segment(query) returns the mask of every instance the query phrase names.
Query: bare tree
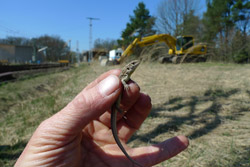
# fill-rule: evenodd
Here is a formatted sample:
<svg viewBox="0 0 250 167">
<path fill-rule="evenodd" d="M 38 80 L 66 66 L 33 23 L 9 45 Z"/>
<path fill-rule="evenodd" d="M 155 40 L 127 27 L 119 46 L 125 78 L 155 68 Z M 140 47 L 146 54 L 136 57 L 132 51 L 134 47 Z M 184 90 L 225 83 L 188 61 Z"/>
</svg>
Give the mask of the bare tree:
<svg viewBox="0 0 250 167">
<path fill-rule="evenodd" d="M 117 40 L 111 39 L 101 39 L 99 38 L 95 40 L 94 44 L 94 48 L 99 49 L 105 49 L 109 51 L 110 50 L 117 48 L 118 46 Z"/>
<path fill-rule="evenodd" d="M 180 35 L 181 32 L 179 28 L 178 29 L 178 25 L 182 24 L 184 20 L 184 16 L 188 14 L 191 10 L 195 12 L 196 12 L 199 6 L 199 0 L 162 0 L 159 5 L 158 8 L 158 16 L 156 21 L 156 25 L 158 32 L 163 33 L 167 33 L 173 35 Z"/>
</svg>

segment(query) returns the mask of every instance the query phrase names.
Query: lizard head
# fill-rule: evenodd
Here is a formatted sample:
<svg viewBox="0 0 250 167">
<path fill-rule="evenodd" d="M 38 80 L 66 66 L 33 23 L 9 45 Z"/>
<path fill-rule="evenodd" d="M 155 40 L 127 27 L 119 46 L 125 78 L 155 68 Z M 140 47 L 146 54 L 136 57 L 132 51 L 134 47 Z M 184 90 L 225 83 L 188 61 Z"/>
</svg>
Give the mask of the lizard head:
<svg viewBox="0 0 250 167">
<path fill-rule="evenodd" d="M 134 60 L 130 62 L 127 67 L 126 70 L 129 74 L 131 74 L 135 71 L 138 66 L 139 66 L 140 62 L 139 60 Z"/>
</svg>

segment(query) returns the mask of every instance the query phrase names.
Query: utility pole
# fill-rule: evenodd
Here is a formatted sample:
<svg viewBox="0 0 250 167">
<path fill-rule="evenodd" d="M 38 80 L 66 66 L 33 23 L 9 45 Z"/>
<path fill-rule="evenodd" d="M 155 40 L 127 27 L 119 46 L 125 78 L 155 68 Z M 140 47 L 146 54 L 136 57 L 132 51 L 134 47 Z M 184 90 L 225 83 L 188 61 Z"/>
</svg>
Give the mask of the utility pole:
<svg viewBox="0 0 250 167">
<path fill-rule="evenodd" d="M 71 60 L 71 64 L 73 64 L 73 59 L 74 61 L 73 56 L 71 50 L 71 38 L 70 40 L 69 38 L 68 43 L 70 54 Z M 69 61 L 70 61 L 70 60 L 69 59 Z"/>
<path fill-rule="evenodd" d="M 88 60 L 89 62 L 92 61 L 93 56 L 92 49 L 92 20 L 101 20 L 99 18 L 87 17 L 88 20 L 89 18 L 89 56 Z"/>
<path fill-rule="evenodd" d="M 77 58 L 77 64 L 79 65 L 80 64 L 80 60 L 79 49 L 79 41 L 77 39 L 76 48 L 76 52 L 77 56 L 76 54 Z"/>
</svg>

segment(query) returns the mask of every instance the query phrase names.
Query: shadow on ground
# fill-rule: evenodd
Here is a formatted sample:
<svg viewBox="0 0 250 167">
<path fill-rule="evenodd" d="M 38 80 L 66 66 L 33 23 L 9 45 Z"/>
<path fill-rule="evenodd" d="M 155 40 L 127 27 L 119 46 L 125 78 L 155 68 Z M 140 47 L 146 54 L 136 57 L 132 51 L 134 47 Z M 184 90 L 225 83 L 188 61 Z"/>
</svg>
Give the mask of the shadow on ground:
<svg viewBox="0 0 250 167">
<path fill-rule="evenodd" d="M 148 143 L 156 144 L 157 142 L 151 140 L 163 133 L 166 133 L 170 131 L 178 131 L 180 126 L 184 124 L 189 125 L 195 126 L 197 124 L 202 125 L 201 128 L 195 130 L 188 134 L 188 138 L 193 139 L 198 138 L 209 133 L 221 125 L 222 119 L 237 119 L 237 117 L 244 115 L 243 112 L 246 112 L 246 108 L 240 108 L 235 109 L 226 115 L 220 114 L 224 102 L 228 100 L 228 98 L 241 92 L 239 89 L 232 89 L 227 91 L 220 89 L 216 89 L 214 90 L 210 89 L 206 91 L 202 96 L 193 96 L 188 98 L 178 97 L 171 99 L 164 103 L 159 106 L 153 106 L 151 113 L 149 116 L 154 118 L 159 117 L 159 118 L 166 117 L 166 122 L 159 125 L 152 130 L 142 135 L 135 135 L 128 141 L 130 142 L 134 140 L 139 140 L 143 142 Z M 197 109 L 197 105 L 208 103 L 209 101 L 210 105 L 203 110 Z M 162 114 L 164 111 L 174 113 L 176 112 L 176 114 L 172 114 L 164 115 Z M 179 110 L 183 109 L 187 114 L 180 114 Z M 248 104 L 248 108 L 250 105 L 247 101 L 243 101 Z M 240 99 L 236 102 L 242 102 Z"/>
<path fill-rule="evenodd" d="M 20 155 L 25 147 L 27 143 L 22 141 L 23 142 L 18 142 L 18 143 L 12 146 L 8 145 L 0 145 L 0 166 L 2 166 L 4 164 L 8 163 L 10 161 L 16 160 Z M 10 165 L 10 166 L 14 166 L 12 165 L 14 164 Z"/>
</svg>

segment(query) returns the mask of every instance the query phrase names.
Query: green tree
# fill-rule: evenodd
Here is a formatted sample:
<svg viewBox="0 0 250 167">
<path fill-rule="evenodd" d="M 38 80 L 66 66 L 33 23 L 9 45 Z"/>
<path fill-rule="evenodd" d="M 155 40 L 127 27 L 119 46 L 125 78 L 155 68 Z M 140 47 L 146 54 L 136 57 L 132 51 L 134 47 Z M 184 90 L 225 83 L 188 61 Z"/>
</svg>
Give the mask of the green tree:
<svg viewBox="0 0 250 167">
<path fill-rule="evenodd" d="M 250 24 L 249 26 L 250 20 L 250 1 L 248 0 L 237 0 L 235 4 L 232 9 L 234 21 L 235 20 L 237 21 L 236 25 L 238 29 L 239 28 L 241 32 L 245 33 L 243 34 L 247 33 L 247 30 L 249 30 Z"/>
<path fill-rule="evenodd" d="M 188 13 L 183 16 L 183 20 L 182 24 L 178 25 L 177 28 L 180 32 L 180 34 L 185 35 L 193 35 L 196 40 L 200 40 L 201 37 L 203 33 L 203 25 L 201 20 L 198 16 L 194 15 L 194 10 L 190 10 L 189 13 Z"/>
<path fill-rule="evenodd" d="M 249 41 L 246 40 L 248 39 L 245 39 L 244 35 L 245 34 L 238 30 L 237 30 L 232 41 L 233 58 L 233 61 L 237 63 L 244 63 L 249 61 L 250 57 L 250 53 L 248 49 L 249 49 Z"/>
<path fill-rule="evenodd" d="M 47 59 L 47 61 L 53 61 L 53 62 L 57 61 L 61 59 L 69 59 L 69 52 L 70 52 L 69 48 L 65 42 L 66 41 L 62 40 L 59 36 L 51 36 L 45 35 L 38 38 L 33 38 L 32 40 L 34 44 L 35 44 L 37 48 L 40 48 L 46 46 L 48 47 L 46 51 Z"/>
<path fill-rule="evenodd" d="M 125 30 L 122 31 L 122 35 L 121 36 L 122 38 L 123 39 L 118 41 L 120 45 L 125 46 L 129 45 L 136 37 L 141 37 L 151 35 L 155 33 L 156 32 L 153 28 L 153 27 L 155 23 L 155 18 L 151 16 L 149 10 L 148 10 L 143 2 L 140 2 L 134 11 L 133 10 L 134 15 L 132 16 L 130 16 L 130 21 L 131 22 L 127 23 Z M 134 35 L 137 30 L 139 34 L 135 35 Z"/>
<path fill-rule="evenodd" d="M 31 40 L 27 38 L 23 37 L 17 37 L 9 36 L 4 39 L 0 39 L 0 43 L 5 44 L 18 45 L 25 46 L 23 45 L 29 46 L 33 45 L 31 44 Z"/>
<path fill-rule="evenodd" d="M 228 30 L 234 26 L 234 21 L 232 15 L 233 0 L 223 0 L 225 1 L 217 0 L 207 0 L 207 10 L 205 14 L 204 15 L 204 23 L 206 28 L 207 26 L 206 31 L 205 38 L 210 41 L 216 38 L 217 34 L 219 33 L 221 41 L 223 34 L 225 37 L 228 33 Z"/>
<path fill-rule="evenodd" d="M 204 15 L 204 23 L 207 28 L 206 30 L 207 34 L 206 34 L 207 39 L 211 40 L 215 39 L 219 32 L 220 36 L 221 40 L 223 36 L 226 38 L 231 28 L 235 27 L 239 28 L 241 27 L 236 24 L 241 21 L 245 21 L 246 22 L 244 26 L 243 31 L 246 31 L 246 27 L 248 26 L 250 14 L 250 1 L 248 0 L 223 0 L 225 1 L 217 0 L 207 0 L 207 10 L 205 14 Z"/>
<path fill-rule="evenodd" d="M 203 18 L 204 27 L 205 27 L 204 39 L 215 47 L 215 45 L 217 50 L 216 55 L 223 61 L 233 61 L 234 52 L 232 49 L 232 40 L 235 40 L 234 36 L 239 28 L 240 30 L 239 22 L 245 21 L 245 28 L 242 29 L 246 30 L 249 20 L 250 4 L 249 0 L 223 0 L 225 1 L 217 0 L 207 0 L 207 10 Z"/>
<path fill-rule="evenodd" d="M 48 61 L 57 62 L 58 60 L 65 59 L 69 60 L 70 54 L 70 49 L 67 45 L 65 41 L 58 36 L 53 36 L 45 35 L 37 38 L 27 39 L 29 38 L 19 37 L 8 37 L 4 39 L 0 39 L 0 43 L 5 44 L 17 45 L 26 46 L 34 46 L 36 50 L 46 46 L 48 47 L 46 50 L 46 61 Z"/>
</svg>

